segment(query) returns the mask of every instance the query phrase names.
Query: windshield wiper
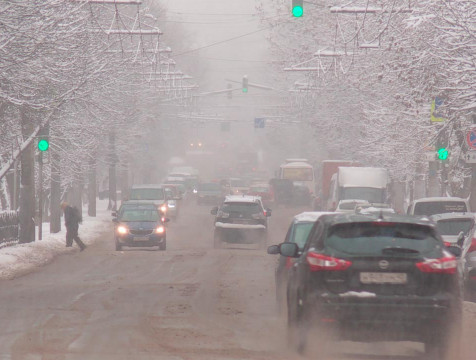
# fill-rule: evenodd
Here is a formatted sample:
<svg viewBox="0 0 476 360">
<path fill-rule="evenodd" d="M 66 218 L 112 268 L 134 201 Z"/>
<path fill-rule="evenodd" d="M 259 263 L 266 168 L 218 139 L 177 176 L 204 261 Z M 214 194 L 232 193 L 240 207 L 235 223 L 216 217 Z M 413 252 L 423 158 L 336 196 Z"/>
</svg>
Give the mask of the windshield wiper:
<svg viewBox="0 0 476 360">
<path fill-rule="evenodd" d="M 383 254 L 402 253 L 403 254 L 418 254 L 421 253 L 417 250 L 409 248 L 399 247 L 385 247 L 382 251 Z"/>
</svg>

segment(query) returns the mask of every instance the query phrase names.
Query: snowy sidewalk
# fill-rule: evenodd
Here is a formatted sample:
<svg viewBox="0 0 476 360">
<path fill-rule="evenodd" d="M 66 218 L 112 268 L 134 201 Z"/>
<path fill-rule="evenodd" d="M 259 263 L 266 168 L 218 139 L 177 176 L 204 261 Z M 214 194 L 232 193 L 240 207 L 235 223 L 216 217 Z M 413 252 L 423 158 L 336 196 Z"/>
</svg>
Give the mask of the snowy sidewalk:
<svg viewBox="0 0 476 360">
<path fill-rule="evenodd" d="M 36 227 L 35 242 L 8 247 L 0 249 L 0 279 L 10 279 L 29 272 L 52 261 L 55 257 L 61 254 L 77 252 L 79 249 L 75 242 L 72 248 L 65 248 L 65 238 L 66 230 L 64 226 L 64 219 L 62 216 L 62 228 L 59 233 L 53 234 L 49 234 L 49 223 L 43 223 L 43 239 L 38 242 L 38 227 Z M 97 201 L 97 217 L 91 217 L 87 216 L 87 207 L 83 209 L 83 221 L 79 229 L 79 233 L 80 237 L 87 246 L 93 243 L 98 237 L 102 233 L 110 226 L 112 218 L 110 210 L 106 210 L 107 206 L 107 201 Z M 85 252 L 89 251 L 86 248 Z"/>
</svg>

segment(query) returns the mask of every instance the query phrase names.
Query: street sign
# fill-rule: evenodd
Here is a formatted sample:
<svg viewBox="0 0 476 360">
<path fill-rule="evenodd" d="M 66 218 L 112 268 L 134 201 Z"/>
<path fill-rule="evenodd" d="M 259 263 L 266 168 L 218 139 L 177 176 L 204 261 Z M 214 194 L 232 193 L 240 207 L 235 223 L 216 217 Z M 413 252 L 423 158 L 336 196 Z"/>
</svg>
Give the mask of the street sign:
<svg viewBox="0 0 476 360">
<path fill-rule="evenodd" d="M 467 131 L 466 140 L 467 144 L 470 149 L 476 150 L 476 127 L 475 129 L 471 129 Z"/>
<path fill-rule="evenodd" d="M 444 122 L 445 120 L 440 114 L 439 112 L 440 108 L 443 104 L 443 99 L 438 97 L 435 97 L 431 105 L 431 122 Z"/>
<path fill-rule="evenodd" d="M 469 164 L 475 164 L 476 162 L 476 152 L 470 151 L 464 155 L 464 161 Z"/>
<path fill-rule="evenodd" d="M 254 127 L 257 128 L 264 128 L 265 126 L 265 120 L 267 119 L 263 118 L 254 118 Z"/>
</svg>

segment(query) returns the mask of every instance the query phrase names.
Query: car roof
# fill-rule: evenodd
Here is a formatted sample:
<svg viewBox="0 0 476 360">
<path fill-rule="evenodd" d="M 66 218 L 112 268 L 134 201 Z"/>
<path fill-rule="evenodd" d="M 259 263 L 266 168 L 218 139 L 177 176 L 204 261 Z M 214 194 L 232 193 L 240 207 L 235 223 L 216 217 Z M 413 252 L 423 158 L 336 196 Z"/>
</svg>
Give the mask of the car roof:
<svg viewBox="0 0 476 360">
<path fill-rule="evenodd" d="M 168 177 L 167 177 L 166 181 L 184 181 L 186 180 L 185 177 L 175 176 L 170 176 Z"/>
<path fill-rule="evenodd" d="M 475 220 L 475 215 L 476 214 L 467 212 L 465 213 L 451 212 L 453 213 L 447 213 L 437 214 L 430 216 L 431 219 L 435 221 L 453 219 L 471 219 Z"/>
<path fill-rule="evenodd" d="M 139 185 L 132 185 L 132 189 L 158 189 L 163 187 L 159 184 L 141 184 Z"/>
<path fill-rule="evenodd" d="M 453 201 L 457 201 L 466 202 L 467 200 L 462 198 L 456 197 L 425 197 L 427 198 L 422 198 L 414 200 L 414 203 L 425 202 L 434 202 Z"/>
<path fill-rule="evenodd" d="M 411 216 L 405 215 L 384 213 L 382 214 L 356 214 L 352 213 L 346 214 L 340 214 L 338 213 L 334 215 L 323 215 L 322 218 L 326 223 L 332 226 L 333 225 L 349 223 L 366 223 L 373 222 L 411 224 L 415 224 L 429 226 L 434 227 L 435 223 L 427 216 Z"/>
<path fill-rule="evenodd" d="M 261 202 L 261 198 L 260 196 L 240 195 L 229 195 L 225 197 L 224 203 L 231 202 L 241 202 L 252 203 Z"/>
<path fill-rule="evenodd" d="M 134 200 L 130 200 L 123 202 L 121 206 L 122 207 L 135 208 L 133 207 L 140 208 L 152 208 L 156 210 L 157 210 L 157 206 L 152 203 L 150 203 Z"/>
<path fill-rule="evenodd" d="M 269 187 L 269 184 L 265 183 L 254 183 L 249 187 Z"/>
<path fill-rule="evenodd" d="M 293 220 L 295 224 L 296 223 L 314 222 L 318 220 L 321 216 L 335 214 L 334 212 L 302 212 L 301 214 L 295 215 Z"/>
</svg>

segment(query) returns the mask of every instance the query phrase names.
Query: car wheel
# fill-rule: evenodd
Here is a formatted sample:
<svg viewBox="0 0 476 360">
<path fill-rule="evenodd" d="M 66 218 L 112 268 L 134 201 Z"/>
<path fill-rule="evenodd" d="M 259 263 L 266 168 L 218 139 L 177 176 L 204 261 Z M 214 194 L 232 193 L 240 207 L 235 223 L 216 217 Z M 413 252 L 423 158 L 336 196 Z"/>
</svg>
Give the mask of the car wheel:
<svg viewBox="0 0 476 360">
<path fill-rule="evenodd" d="M 116 240 L 115 245 L 115 250 L 117 251 L 121 251 L 122 249 L 122 245 L 118 242 Z"/>
<path fill-rule="evenodd" d="M 221 248 L 222 247 L 222 243 L 221 238 L 219 233 L 215 232 L 214 235 L 214 248 L 217 249 Z"/>
</svg>

